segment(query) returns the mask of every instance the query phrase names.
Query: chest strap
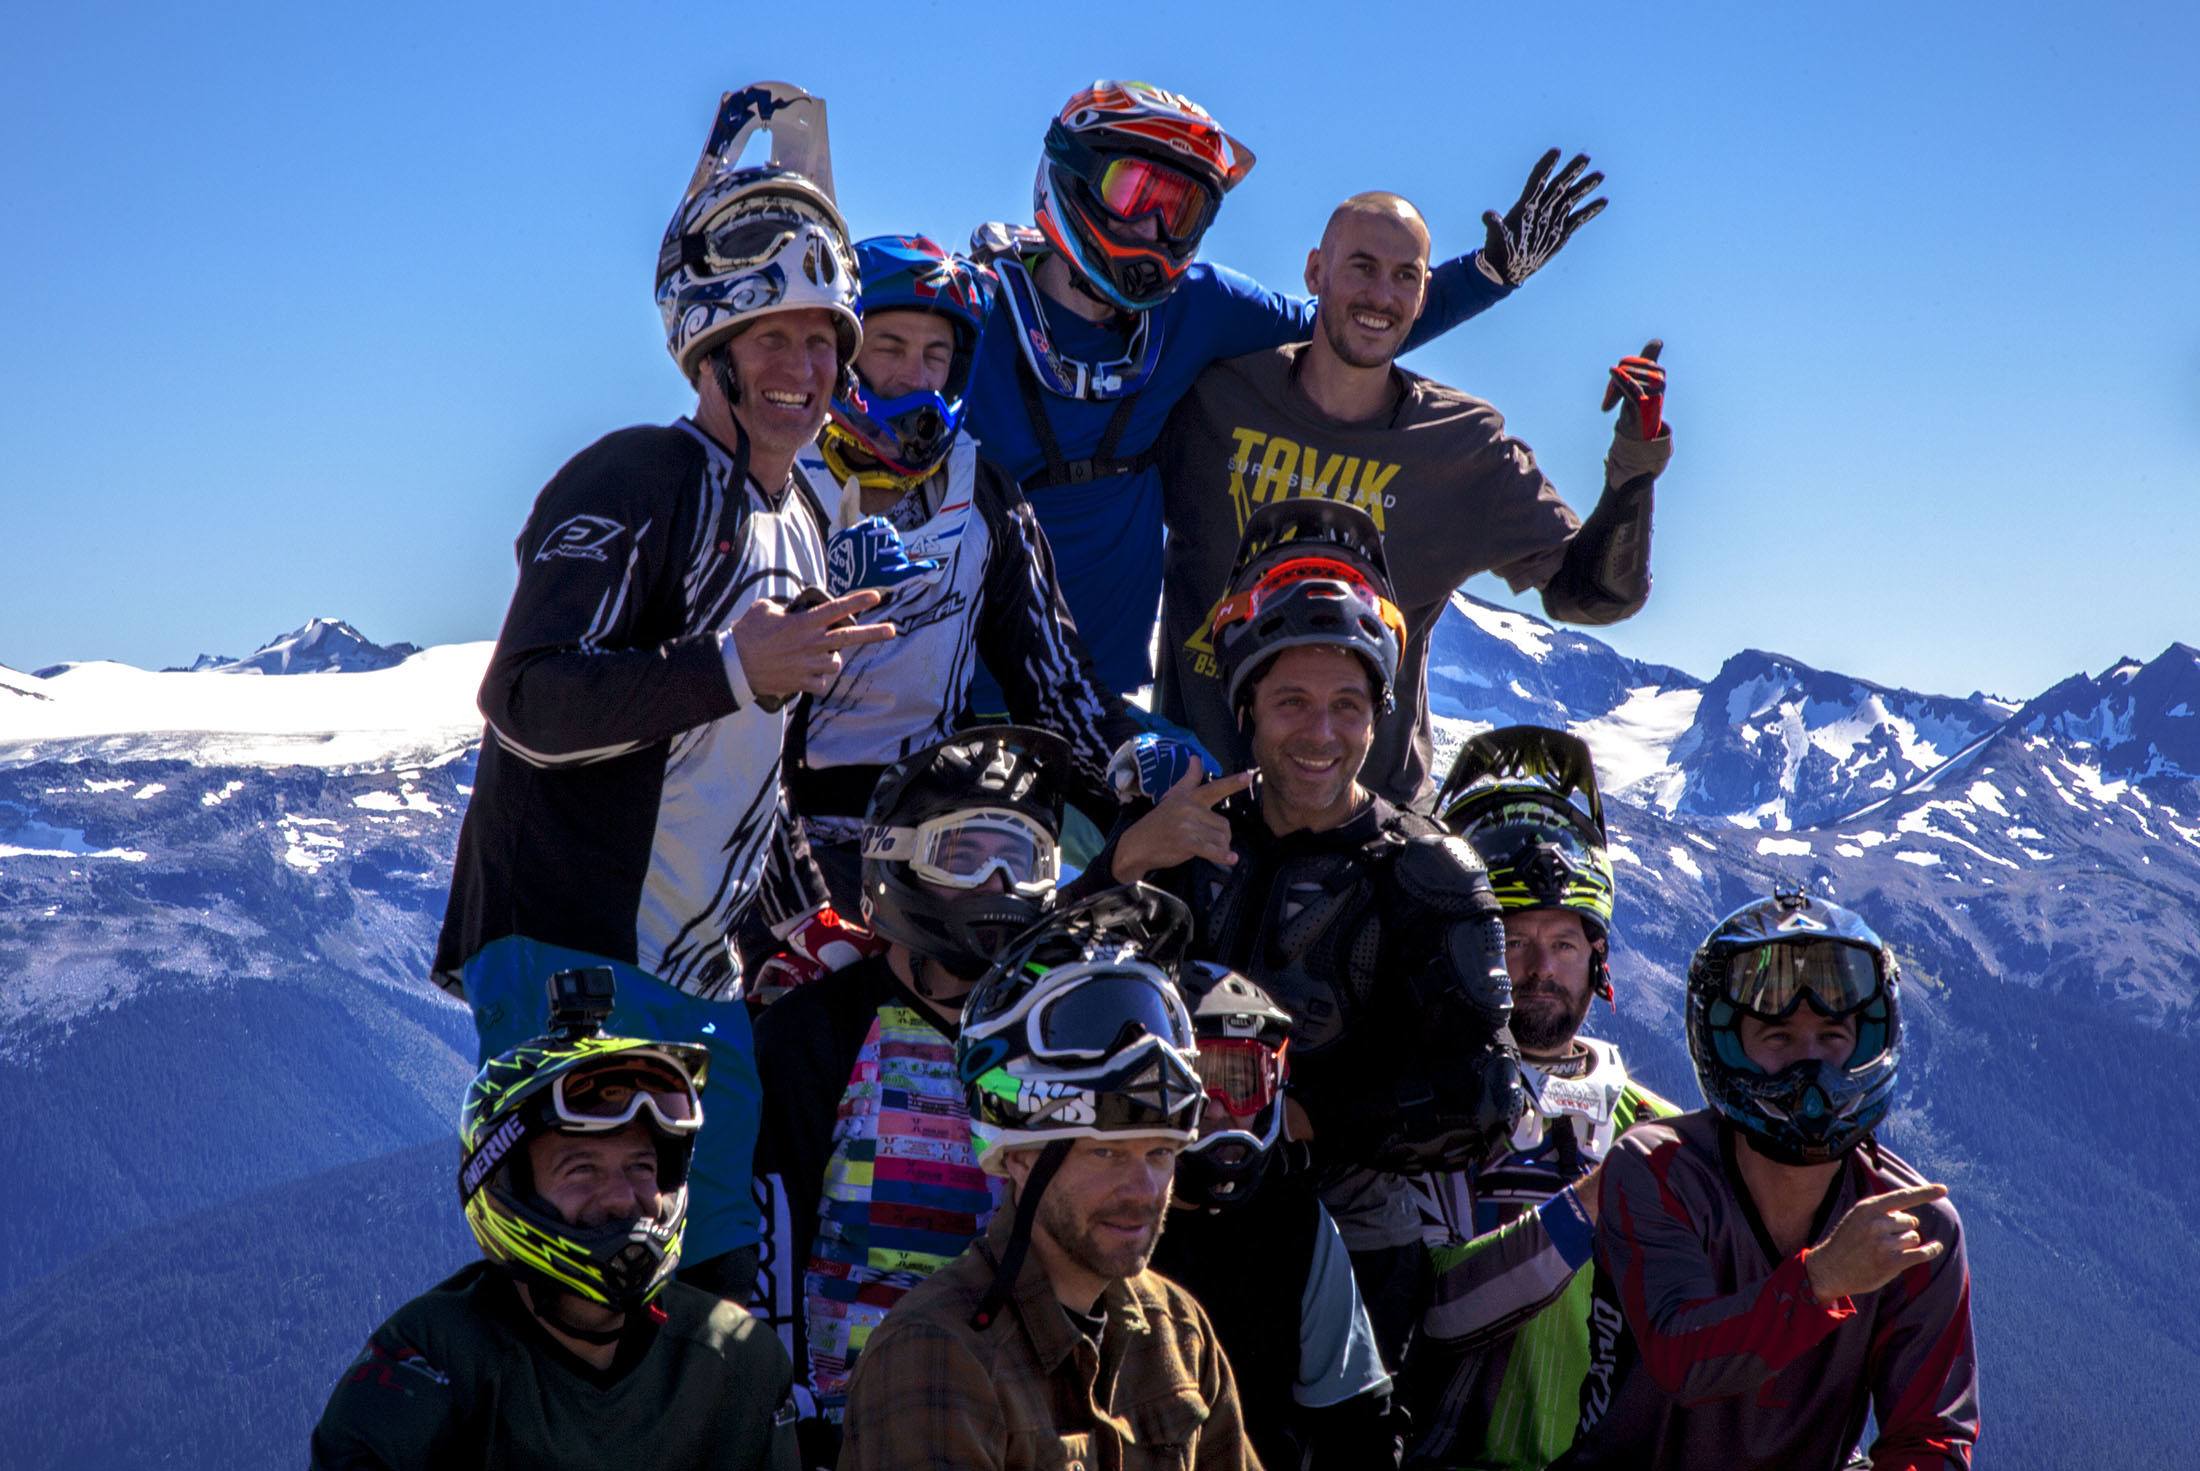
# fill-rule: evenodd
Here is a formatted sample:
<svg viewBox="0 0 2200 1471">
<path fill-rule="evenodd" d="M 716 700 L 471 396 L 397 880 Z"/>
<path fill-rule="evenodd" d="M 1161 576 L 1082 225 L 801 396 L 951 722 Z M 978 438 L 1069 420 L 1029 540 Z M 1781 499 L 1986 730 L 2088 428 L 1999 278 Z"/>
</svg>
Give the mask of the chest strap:
<svg viewBox="0 0 2200 1471">
<path fill-rule="evenodd" d="M 1139 396 L 1136 392 L 1118 399 L 1092 457 L 1075 460 L 1066 458 L 1047 414 L 1044 392 L 1028 362 L 1019 355 L 1016 360 L 1016 379 L 1030 425 L 1046 462 L 1046 468 L 1021 481 L 1025 492 L 1138 474 L 1158 463 L 1158 442 L 1127 458 L 1117 454 L 1121 440 L 1127 432 Z"/>
</svg>

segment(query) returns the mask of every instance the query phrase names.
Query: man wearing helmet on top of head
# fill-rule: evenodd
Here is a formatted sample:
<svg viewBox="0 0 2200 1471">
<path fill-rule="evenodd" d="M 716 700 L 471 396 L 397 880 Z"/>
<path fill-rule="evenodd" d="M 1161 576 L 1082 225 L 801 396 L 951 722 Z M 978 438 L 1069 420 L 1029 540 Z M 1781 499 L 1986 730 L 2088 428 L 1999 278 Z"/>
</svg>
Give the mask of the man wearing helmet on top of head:
<svg viewBox="0 0 2200 1471">
<path fill-rule="evenodd" d="M 1343 1240 L 1283 1130 L 1291 1017 L 1249 979 L 1213 961 L 1187 961 L 1177 972 L 1199 1046 L 1197 1065 L 1206 1094 L 1198 1136 L 1179 1157 L 1169 1222 L 1153 1257 L 1153 1269 L 1189 1290 L 1210 1315 L 1232 1367 L 1250 1436 L 1264 1467 L 1320 1471 L 1364 1471 L 1396 1465 L 1398 1448 L 1390 1414 L 1391 1387 Z"/>
<path fill-rule="evenodd" d="M 993 1217 L 997 1183 L 981 1170 L 953 1054 L 964 1000 L 1005 942 L 1040 919 L 1051 904 L 1058 870 L 1067 746 L 1049 733 L 1013 727 L 981 727 L 961 732 L 888 768 L 870 802 L 862 867 L 863 914 L 887 950 L 797 990 L 765 1011 L 755 1030 L 764 1101 L 755 1169 L 767 1219 L 757 1300 L 787 1340 L 796 1363 L 806 1464 L 833 1464 L 850 1372 L 876 1324 L 909 1289 L 961 1253 Z"/>
<path fill-rule="evenodd" d="M 1115 807 L 1105 777 L 1112 749 L 1139 733 L 1119 699 L 1098 686 L 1086 650 L 1063 604 L 1046 540 L 1021 493 L 962 427 L 971 367 L 993 290 L 992 274 L 921 236 L 881 236 L 856 243 L 865 334 L 850 390 L 836 396 L 820 448 L 836 477 L 847 483 L 828 550 L 829 591 L 877 587 L 884 600 L 866 619 L 893 623 L 900 635 L 887 644 L 849 651 L 831 689 L 800 706 L 788 738 L 788 792 L 841 913 L 854 914 L 862 816 L 885 767 L 970 723 L 969 685 L 981 657 L 1002 677 L 1010 717 L 1063 737 L 1061 778 L 1078 804 L 1106 821 Z"/>
<path fill-rule="evenodd" d="M 1011 942 L 967 1001 L 955 1053 L 987 1173 L 1010 1181 L 1011 1198 L 978 1244 L 909 1293 L 873 1334 L 851 1381 L 842 1471 L 1010 1471 L 1076 1465 L 1144 1471 L 1255 1467 L 1231 1370 L 1204 1310 L 1180 1287 L 1145 1268 L 1165 1218 L 1179 1150 L 1196 1135 L 1203 1098 L 1191 1021 L 1171 976 L 1189 923 L 1180 903 L 1138 885 L 1067 906 Z"/>
<path fill-rule="evenodd" d="M 821 102 L 781 83 L 726 94 L 690 186 L 666 233 L 657 266 L 657 293 L 673 357 L 699 394 L 696 413 L 669 426 L 619 430 L 577 455 L 544 488 L 518 541 L 519 581 L 479 696 L 488 726 L 460 839 L 435 978 L 471 1004 L 485 1060 L 530 1035 L 543 976 L 565 966 L 611 964 L 620 976 L 614 1027 L 627 1034 L 708 1045 L 713 1130 L 695 1161 L 688 1242 L 690 1273 L 744 1299 L 758 1230 L 749 1185 L 757 1093 L 740 969 L 725 940 L 756 899 L 781 936 L 815 955 L 843 936 L 781 800 L 780 753 L 786 700 L 829 687 L 844 650 L 893 636 L 892 625 L 839 626 L 878 601 L 868 590 L 802 610 L 797 600 L 824 596 L 823 497 L 831 482 L 810 446 L 859 339 L 852 254 L 832 195 Z M 747 141 L 768 128 L 780 162 L 738 168 Z"/>
<path fill-rule="evenodd" d="M 1226 196 L 1253 168 L 1253 154 L 1191 99 L 1141 82 L 1099 81 L 1073 95 L 1048 128 L 1034 188 L 1036 229 L 981 225 L 972 248 L 1001 274 L 1001 290 L 973 377 L 971 423 L 990 454 L 1021 482 L 1052 545 L 1067 601 L 1092 650 L 1103 686 L 1125 694 L 1153 680 L 1148 641 L 1161 587 L 1162 504 L 1153 451 L 1169 412 L 1209 363 L 1307 338 L 1315 306 L 1193 257 Z M 1443 263 L 1431 273 L 1425 306 L 1406 343 L 1416 347 L 1484 310 L 1525 280 L 1604 204 L 1581 202 L 1603 176 L 1578 177 L 1586 159 L 1576 159 L 1559 185 L 1545 162 L 1507 215 L 1488 214 L 1485 248 Z"/>
<path fill-rule="evenodd" d="M 1595 1291 L 1578 1437 L 1555 1467 L 1670 1471 L 1714 1465 L 1744 1471 L 1835 1471 L 1874 1419 L 1873 1468 L 1967 1468 L 1979 1427 L 1968 1274 L 1960 1221 L 1944 1187 L 1930 1182 L 1872 1138 L 1892 1101 L 1902 1049 L 1901 983 L 1892 951 L 1857 913 L 1798 891 L 1777 891 L 1723 919 L 1693 956 L 1688 975 L 1687 1040 L 1708 1109 L 1637 1126 L 1618 1141 L 1601 1170 Z"/>
<path fill-rule="evenodd" d="M 1310 1121 L 1326 1202 L 1351 1249 L 1388 1364 L 1397 1365 L 1422 1310 L 1429 1265 L 1406 1175 L 1469 1165 L 1505 1136 L 1522 1107 L 1499 907 L 1474 849 L 1427 818 L 1396 808 L 1358 782 L 1378 713 L 1389 706 L 1402 640 L 1402 618 L 1389 593 L 1381 542 L 1365 512 L 1334 502 L 1301 499 L 1267 505 L 1250 519 L 1215 626 L 1230 698 L 1247 732 L 1255 769 L 1202 784 L 1193 771 L 1138 820 L 1121 828 L 1079 884 L 1148 879 L 1187 899 L 1198 918 L 1197 953 L 1244 972 L 1295 1017 L 1293 1097 Z"/>
<path fill-rule="evenodd" d="M 798 1465 L 786 1357 L 767 1329 L 736 1305 L 671 1279 L 681 1252 L 692 1150 L 704 1119 L 698 1090 L 710 1063 L 704 1047 L 603 1035 L 615 985 L 609 968 L 561 972 L 550 980 L 551 1030 L 490 1060 L 471 1085 L 461 1113 L 459 1187 L 466 1218 L 485 1256 L 390 1316 L 338 1381 L 311 1442 L 315 1471 L 399 1471 L 422 1466 L 495 1465 L 588 1469 L 628 1461 L 659 1467 L 791 1471 Z"/>
<path fill-rule="evenodd" d="M 1587 1366 L 1591 1272 L 1598 1166 L 1616 1138 L 1638 1120 L 1678 1111 L 1631 1079 L 1615 1045 L 1578 1035 L 1594 996 L 1610 999 L 1609 948 L 1615 889 L 1601 802 L 1588 746 L 1564 732 L 1523 725 L 1477 735 L 1461 749 L 1437 799 L 1441 821 L 1477 848 L 1502 908 L 1514 1004 L 1512 1023 L 1527 1104 L 1504 1151 L 1462 1170 L 1434 1173 L 1414 1181 L 1437 1282 L 1404 1380 L 1416 1437 L 1407 1465 L 1540 1469 L 1572 1443 Z"/>
</svg>

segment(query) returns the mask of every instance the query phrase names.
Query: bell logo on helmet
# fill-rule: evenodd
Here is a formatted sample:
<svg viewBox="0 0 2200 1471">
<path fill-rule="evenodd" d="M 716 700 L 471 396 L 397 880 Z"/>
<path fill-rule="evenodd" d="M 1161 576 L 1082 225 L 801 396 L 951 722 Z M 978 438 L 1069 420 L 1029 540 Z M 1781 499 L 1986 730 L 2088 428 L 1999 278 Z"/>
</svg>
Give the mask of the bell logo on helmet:
<svg viewBox="0 0 2200 1471">
<path fill-rule="evenodd" d="M 1775 930 L 1782 932 L 1793 932 L 1800 931 L 1824 933 L 1830 926 L 1813 919 L 1802 911 L 1798 910 L 1787 915 L 1775 925 Z"/>
</svg>

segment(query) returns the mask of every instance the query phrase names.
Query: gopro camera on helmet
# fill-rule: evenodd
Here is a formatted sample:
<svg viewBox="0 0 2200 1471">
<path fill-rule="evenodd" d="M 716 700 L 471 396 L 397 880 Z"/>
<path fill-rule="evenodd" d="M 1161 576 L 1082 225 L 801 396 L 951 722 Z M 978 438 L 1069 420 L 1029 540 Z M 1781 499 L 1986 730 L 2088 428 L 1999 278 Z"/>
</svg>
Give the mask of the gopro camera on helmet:
<svg viewBox="0 0 2200 1471">
<path fill-rule="evenodd" d="M 561 970 L 552 974 L 547 981 L 550 1030 L 570 1040 L 576 1040 L 600 1034 L 614 1007 L 616 990 L 615 973 L 608 965 Z"/>
</svg>

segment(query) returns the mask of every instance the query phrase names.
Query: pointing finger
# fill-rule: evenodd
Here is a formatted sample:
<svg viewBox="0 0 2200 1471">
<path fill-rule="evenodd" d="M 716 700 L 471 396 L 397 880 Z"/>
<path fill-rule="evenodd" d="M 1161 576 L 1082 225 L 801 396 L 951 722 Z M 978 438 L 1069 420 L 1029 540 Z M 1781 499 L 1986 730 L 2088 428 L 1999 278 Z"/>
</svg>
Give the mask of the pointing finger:
<svg viewBox="0 0 2200 1471">
<path fill-rule="evenodd" d="M 880 589 L 864 588 L 818 604 L 804 612 L 815 623 L 828 626 L 873 610 L 883 599 L 884 594 Z"/>
<path fill-rule="evenodd" d="M 1206 783 L 1196 794 L 1196 798 L 1210 810 L 1229 797 L 1250 787 L 1256 773 L 1250 769 Z"/>
<path fill-rule="evenodd" d="M 834 651 L 879 643 L 895 638 L 899 630 L 891 623 L 880 623 L 827 627 L 820 636 L 823 647 Z"/>
<path fill-rule="evenodd" d="M 1923 1184 L 1868 1197 L 1859 1202 L 1859 1206 L 1867 1206 L 1879 1211 L 1889 1213 L 1906 1210 L 1912 1206 L 1925 1204 L 1947 1197 L 1947 1188 L 1940 1184 Z"/>
<path fill-rule="evenodd" d="M 1654 338 L 1648 341 L 1639 355 L 1652 362 L 1658 361 L 1664 345 L 1662 339 Z"/>
</svg>

